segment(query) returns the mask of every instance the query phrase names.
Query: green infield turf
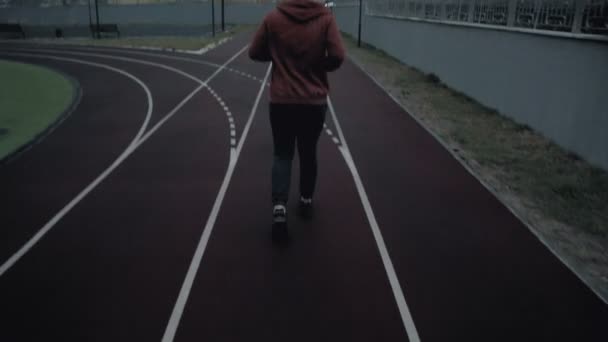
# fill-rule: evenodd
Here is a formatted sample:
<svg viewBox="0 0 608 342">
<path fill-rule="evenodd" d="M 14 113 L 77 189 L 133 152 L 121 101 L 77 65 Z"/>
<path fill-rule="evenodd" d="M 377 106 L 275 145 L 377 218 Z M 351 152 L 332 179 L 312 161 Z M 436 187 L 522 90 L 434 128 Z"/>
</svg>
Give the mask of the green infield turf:
<svg viewBox="0 0 608 342">
<path fill-rule="evenodd" d="M 27 144 L 58 120 L 59 118 L 70 105 L 76 91 L 75 86 L 61 74 L 45 68 L 32 65 L 0 60 L 0 112 L 0 160 Z"/>
</svg>

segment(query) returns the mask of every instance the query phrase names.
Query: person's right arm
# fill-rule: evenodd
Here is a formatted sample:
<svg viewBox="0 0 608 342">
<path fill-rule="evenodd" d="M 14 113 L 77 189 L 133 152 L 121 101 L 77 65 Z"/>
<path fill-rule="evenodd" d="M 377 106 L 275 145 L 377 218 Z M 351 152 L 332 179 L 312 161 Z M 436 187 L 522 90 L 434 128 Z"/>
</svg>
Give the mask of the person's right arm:
<svg viewBox="0 0 608 342">
<path fill-rule="evenodd" d="M 267 23 L 266 17 L 258 29 L 254 37 L 249 49 L 249 57 L 253 60 L 262 62 L 266 62 L 271 61 L 271 56 L 268 41 Z"/>
<path fill-rule="evenodd" d="M 325 62 L 324 64 L 325 70 L 329 72 L 337 70 L 343 62 L 345 57 L 345 49 L 335 19 L 333 15 L 330 16 L 329 25 L 327 31 L 327 55 L 325 58 Z"/>
</svg>

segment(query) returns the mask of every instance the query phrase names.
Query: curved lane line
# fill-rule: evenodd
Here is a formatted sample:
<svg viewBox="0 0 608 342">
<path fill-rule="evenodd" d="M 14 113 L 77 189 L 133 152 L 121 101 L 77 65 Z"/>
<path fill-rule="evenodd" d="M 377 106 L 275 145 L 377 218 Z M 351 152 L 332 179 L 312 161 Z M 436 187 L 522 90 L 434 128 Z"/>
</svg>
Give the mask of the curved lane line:
<svg viewBox="0 0 608 342">
<path fill-rule="evenodd" d="M 146 93 L 148 102 L 148 109 L 145 120 L 137 134 L 128 146 L 109 168 L 107 169 L 73 199 L 37 232 L 33 237 L 5 262 L 0 267 L 0 277 L 28 252 L 41 238 L 77 204 L 90 192 L 130 153 L 145 131 L 150 120 L 153 108 L 153 101 L 151 93 L 145 83 L 133 75 L 121 69 L 115 68 L 108 65 L 69 58 L 47 55 L 20 53 L 3 53 L 2 54 L 6 55 L 30 57 L 51 59 L 83 64 L 101 68 L 115 72 L 125 76 L 133 80 L 143 88 Z"/>
<path fill-rule="evenodd" d="M 192 92 L 178 105 L 178 110 L 182 106 L 197 93 L 202 87 L 206 88 L 223 109 L 229 118 L 231 117 L 229 109 L 225 103 L 213 89 L 208 84 L 218 73 L 225 69 L 227 70 L 226 66 L 242 53 L 247 48 L 247 44 L 234 56 L 222 65 L 218 65 L 218 69 L 204 81 L 193 75 L 176 68 L 163 64 L 147 61 L 125 57 L 108 54 L 103 54 L 79 52 L 68 50 L 52 49 L 55 53 L 71 55 L 92 57 L 110 59 L 123 61 L 147 65 L 158 67 L 167 70 L 171 71 L 197 82 L 200 85 Z M 168 118 L 172 117 L 176 110 L 175 110 L 157 123 L 148 133 L 152 133 L 158 129 Z M 15 49 L 19 51 L 31 51 L 40 52 L 47 51 L 50 49 Z M 235 131 L 232 127 L 235 125 L 231 122 L 229 124 L 231 128 L 230 132 L 232 137 Z M 146 134 L 142 140 L 145 140 L 150 135 Z M 232 142 L 230 146 L 234 146 Z"/>
<path fill-rule="evenodd" d="M 169 51 L 157 50 L 148 50 L 153 52 L 139 51 L 135 48 L 100 47 L 84 46 L 80 46 L 76 45 L 72 46 L 61 45 L 53 46 L 53 44 L 46 45 L 42 45 L 38 48 L 46 51 L 53 50 L 51 51 L 59 50 L 68 51 L 65 49 L 71 49 L 71 51 L 94 51 L 108 53 L 121 53 L 154 57 L 183 61 L 218 68 L 222 66 L 219 64 L 203 60 L 179 56 L 171 56 L 164 53 Z M 245 73 L 237 69 L 225 67 L 225 70 L 232 72 L 246 78 L 248 78 L 258 82 L 262 82 L 261 79 L 251 74 Z M 218 44 L 214 47 L 206 52 L 208 52 L 218 47 Z M 16 48 L 14 49 L 28 49 L 28 47 Z"/>
<path fill-rule="evenodd" d="M 15 48 L 11 50 L 18 51 L 23 51 L 48 53 L 49 50 L 53 50 L 53 53 L 66 54 L 70 55 L 92 57 L 105 58 L 129 62 L 146 65 L 153 66 L 174 72 L 192 80 L 198 83 L 202 82 L 200 79 L 190 74 L 183 71 L 164 64 L 157 63 L 138 59 L 120 56 L 112 55 L 100 54 L 56 49 L 47 49 L 25 48 Z"/>
<path fill-rule="evenodd" d="M 135 51 L 130 49 L 110 48 L 81 47 L 78 47 L 72 51 L 94 51 L 108 53 L 123 53 L 128 54 L 145 56 L 157 58 L 161 58 L 198 64 L 216 68 L 221 66 L 221 65 L 201 59 L 197 59 L 179 56 L 173 56 L 159 53 L 155 53 L 140 51 Z M 263 81 L 252 74 L 246 73 L 237 69 L 231 68 L 225 68 L 226 70 L 236 74 L 242 77 L 250 79 L 259 82 Z M 50 50 L 58 50 L 55 48 L 50 48 Z"/>
<path fill-rule="evenodd" d="M 242 134 L 237 147 L 231 149 L 230 163 L 212 209 L 193 257 L 168 323 L 161 342 L 173 342 L 186 304 L 193 284 L 200 265 L 220 209 L 239 157 L 241 151 L 248 134 L 250 127 L 256 112 L 264 89 L 264 84 L 263 82 L 250 113 L 250 115 Z M 264 83 L 268 78 L 271 70 L 271 66 L 269 66 L 265 76 Z"/>
<path fill-rule="evenodd" d="M 197 64 L 205 65 L 214 67 L 218 67 L 221 65 L 205 60 L 179 56 L 173 56 L 164 54 L 130 50 L 124 51 L 121 49 L 105 49 L 95 48 L 91 47 L 86 50 L 97 51 L 109 51 L 122 52 L 130 54 L 162 58 L 167 59 L 187 62 Z M 240 76 L 254 80 L 260 82 L 263 80 L 253 75 L 234 68 L 227 68 L 225 69 Z"/>
<path fill-rule="evenodd" d="M 197 93 L 204 87 L 212 94 L 217 94 L 212 88 L 208 86 L 208 83 L 223 70 L 225 69 L 225 67 L 235 59 L 247 49 L 248 45 L 246 45 L 234 55 L 222 65 L 210 76 L 200 85 L 196 88 L 172 111 L 168 114 L 162 119 L 145 134 L 140 140 L 135 147 L 136 148 L 144 142 L 169 119 L 191 98 Z"/>
<path fill-rule="evenodd" d="M 197 93 L 204 87 L 210 89 L 207 84 L 225 68 L 225 66 L 238 57 L 248 46 L 246 45 L 221 66 L 200 85 L 185 98 L 169 113 L 154 126 L 144 135 L 142 135 L 146 127 L 142 127 L 138 135 L 121 155 L 89 185 L 83 190 L 69 203 L 37 232 L 34 236 L 0 267 L 0 277 L 5 273 L 31 249 L 41 238 L 77 204 L 100 183 L 132 153 L 140 146 Z M 39 54 L 15 53 L 4 53 L 2 54 L 22 55 L 27 56 L 59 59 L 57 60 L 76 61 L 91 65 L 102 66 L 103 64 L 62 57 L 38 55 Z M 156 63 L 149 63 L 133 59 L 127 59 L 130 61 L 141 64 L 156 65 L 168 70 L 173 69 L 178 73 L 187 75 L 188 78 L 197 78 L 179 70 Z M 146 126 L 151 115 L 152 105 L 150 105 L 146 122 Z M 108 66 L 104 66 L 111 70 L 121 70 Z M 234 149 L 231 149 L 231 154 Z"/>
</svg>

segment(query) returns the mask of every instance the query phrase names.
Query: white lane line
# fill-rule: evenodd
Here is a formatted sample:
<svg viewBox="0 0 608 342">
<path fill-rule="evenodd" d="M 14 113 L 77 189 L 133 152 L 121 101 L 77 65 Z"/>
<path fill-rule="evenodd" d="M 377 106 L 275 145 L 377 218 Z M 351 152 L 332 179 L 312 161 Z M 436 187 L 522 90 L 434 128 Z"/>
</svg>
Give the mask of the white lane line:
<svg viewBox="0 0 608 342">
<path fill-rule="evenodd" d="M 190 99 L 199 91 L 204 87 L 210 92 L 219 103 L 225 112 L 229 112 L 229 109 L 225 103 L 217 93 L 208 86 L 209 81 L 215 77 L 220 72 L 225 69 L 227 64 L 228 64 L 238 57 L 241 53 L 245 51 L 248 46 L 247 44 L 236 54 L 230 59 L 222 65 L 210 76 L 204 81 L 197 77 L 183 71 L 163 64 L 131 58 L 105 54 L 69 51 L 56 49 L 52 50 L 56 53 L 81 56 L 110 59 L 158 67 L 166 70 L 174 72 L 198 83 L 199 85 L 185 100 L 176 108 L 178 109 Z M 174 110 L 153 127 L 151 131 L 155 131 L 161 125 L 178 110 Z M 34 52 L 45 51 L 38 49 L 17 49 L 15 50 L 36 51 Z"/>
<path fill-rule="evenodd" d="M 169 342 L 173 341 L 192 287 L 195 277 L 197 273 L 220 209 L 240 154 L 249 131 L 254 116 L 256 112 L 265 87 L 261 86 L 253 106 L 247 123 L 242 134 L 237 147 L 231 155 L 229 166 L 217 196 L 213 207 L 194 255 L 183 283 L 175 305 L 165 331 L 162 342 Z M 271 66 L 269 66 L 264 79 L 265 82 L 270 73 Z"/>
<path fill-rule="evenodd" d="M 148 104 L 148 108 L 145 119 L 137 134 L 120 156 L 113 162 L 113 164 L 100 175 L 64 207 L 15 253 L 6 261 L 0 267 L 0 277 L 14 265 L 18 261 L 43 237 L 76 205 L 89 193 L 117 166 L 128 156 L 145 130 L 150 120 L 153 109 L 153 101 L 151 93 L 149 89 L 145 83 L 133 75 L 121 69 L 115 68 L 108 65 L 69 58 L 47 55 L 20 53 L 3 53 L 1 54 L 29 57 L 44 58 L 70 62 L 83 64 L 98 67 L 118 73 L 127 77 L 133 80 L 144 89 L 147 97 Z"/>
<path fill-rule="evenodd" d="M 142 137 L 141 134 L 145 131 L 145 127 L 142 128 L 136 137 L 122 154 L 104 171 L 90 184 L 83 190 L 67 205 L 48 222 L 23 246 L 0 267 L 0 277 L 24 255 L 62 218 L 77 204 L 100 183 L 132 153 L 140 146 L 199 91 L 204 87 L 208 87 L 208 83 L 228 64 L 238 57 L 248 47 L 246 46 L 235 54 L 201 84 L 184 99 L 177 106 Z M 150 105 L 148 115 L 145 124 L 149 122 L 152 110 Z M 103 66 L 103 64 L 81 61 L 86 64 Z M 60 57 L 55 57 L 56 59 L 71 60 L 77 61 L 75 59 Z M 109 66 L 106 67 L 111 70 L 120 70 Z M 39 54 L 32 54 L 33 57 L 44 56 Z M 125 76 L 128 73 L 124 72 Z M 136 77 L 131 75 L 134 79 Z M 231 155 L 233 153 L 231 148 Z"/>
<path fill-rule="evenodd" d="M 208 44 L 200 49 L 196 50 L 191 50 L 177 49 L 158 47 L 146 46 L 128 45 L 118 48 L 114 48 L 114 50 L 121 49 L 129 49 L 153 51 L 162 52 L 175 52 L 191 54 L 198 55 L 202 55 L 218 47 L 231 40 L 234 37 L 227 37 L 221 39 L 216 42 L 212 42 Z M 46 42 L 40 43 L 50 47 L 65 47 L 65 45 L 59 45 L 62 43 Z M 90 46 L 82 45 L 83 46 L 75 45 L 72 47 L 79 48 L 90 48 Z M 111 47 L 107 47 L 107 49 L 112 49 Z M 4 41 L 0 40 L 0 42 L 6 42 Z M 23 44 L 27 44 L 24 41 Z"/>
<path fill-rule="evenodd" d="M 204 65 L 216 68 L 221 66 L 215 63 L 203 60 L 177 56 L 154 53 L 139 51 L 135 51 L 126 49 L 108 48 L 102 48 L 88 47 L 84 46 L 82 47 L 73 47 L 81 51 L 87 50 L 90 51 L 122 53 L 136 55 L 161 58 L 187 62 L 197 64 Z M 231 68 L 224 68 L 229 72 L 261 82 L 262 80 L 253 75 L 245 73 L 237 69 Z"/>
<path fill-rule="evenodd" d="M 333 142 L 337 145 L 340 145 L 340 141 L 335 137 L 332 137 Z"/>
<path fill-rule="evenodd" d="M 381 256 L 382 261 L 401 316 L 402 321 L 407 333 L 410 342 L 420 342 L 419 336 L 409 309 L 406 302 L 402 289 L 395 271 L 379 227 L 366 192 L 340 126 L 332 103 L 328 96 L 328 106 L 337 131 L 342 144 L 338 147 L 352 175 L 372 231 Z"/>
<path fill-rule="evenodd" d="M 216 42 L 212 42 L 212 43 L 205 46 L 198 50 L 182 50 L 180 49 L 175 51 L 193 54 L 198 55 L 202 55 L 208 52 L 232 39 L 232 37 L 226 37 Z"/>
<path fill-rule="evenodd" d="M 188 95 L 172 112 L 167 115 L 162 119 L 153 127 L 150 130 L 141 140 L 136 146 L 137 147 L 146 140 L 159 128 L 177 112 L 183 105 L 204 87 L 209 88 L 208 83 L 218 74 L 225 68 L 225 66 L 237 58 L 240 54 L 244 52 L 248 46 L 246 45 L 234 55 L 219 68 L 210 76 L 199 86 Z"/>
<path fill-rule="evenodd" d="M 93 53 L 70 51 L 66 50 L 54 49 L 53 52 L 55 53 L 82 56 L 102 58 L 112 59 L 146 65 L 153 66 L 174 72 L 192 80 L 200 84 L 201 80 L 196 77 L 181 70 L 163 64 L 126 57 L 121 56 L 101 54 Z M 20 51 L 41 52 L 45 52 L 49 50 L 30 48 L 16 48 L 14 50 Z"/>
</svg>

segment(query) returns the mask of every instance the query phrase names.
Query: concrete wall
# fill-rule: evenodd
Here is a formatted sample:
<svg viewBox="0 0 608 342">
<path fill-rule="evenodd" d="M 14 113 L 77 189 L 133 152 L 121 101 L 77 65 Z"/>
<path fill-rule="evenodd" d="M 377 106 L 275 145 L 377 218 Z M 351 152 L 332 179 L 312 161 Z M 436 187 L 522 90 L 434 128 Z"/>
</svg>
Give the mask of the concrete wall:
<svg viewBox="0 0 608 342">
<path fill-rule="evenodd" d="M 518 122 L 527 124 L 567 149 L 575 152 L 596 165 L 608 169 L 608 43 L 587 40 L 473 27 L 459 26 L 382 17 L 364 16 L 362 40 L 383 50 L 407 64 L 440 77 L 447 85 L 464 93 L 514 119 Z M 336 17 L 342 30 L 356 36 L 357 7 L 335 8 Z"/>
</svg>

